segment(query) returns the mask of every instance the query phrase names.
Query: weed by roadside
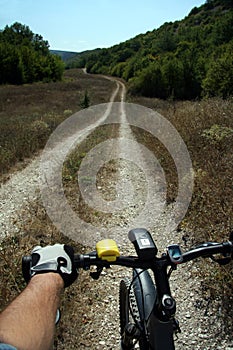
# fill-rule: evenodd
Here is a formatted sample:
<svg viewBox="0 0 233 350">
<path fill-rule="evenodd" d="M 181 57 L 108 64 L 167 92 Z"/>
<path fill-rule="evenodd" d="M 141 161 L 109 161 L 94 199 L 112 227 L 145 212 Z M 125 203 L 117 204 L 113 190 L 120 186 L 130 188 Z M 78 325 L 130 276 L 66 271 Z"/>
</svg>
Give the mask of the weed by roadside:
<svg viewBox="0 0 233 350">
<path fill-rule="evenodd" d="M 79 105 L 82 109 L 87 108 L 90 106 L 90 98 L 87 90 L 86 90 L 83 97 L 81 99 Z"/>
</svg>

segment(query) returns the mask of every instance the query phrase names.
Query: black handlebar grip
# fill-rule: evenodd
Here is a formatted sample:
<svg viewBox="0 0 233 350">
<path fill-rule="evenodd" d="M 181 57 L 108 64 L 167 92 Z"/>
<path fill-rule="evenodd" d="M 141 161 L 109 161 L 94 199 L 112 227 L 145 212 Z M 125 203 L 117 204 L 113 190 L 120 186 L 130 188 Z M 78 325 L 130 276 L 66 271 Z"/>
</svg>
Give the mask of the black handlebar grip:
<svg viewBox="0 0 233 350">
<path fill-rule="evenodd" d="M 233 230 L 230 234 L 229 240 L 232 242 L 233 245 Z M 233 252 L 232 250 L 231 258 L 233 259 Z"/>
<path fill-rule="evenodd" d="M 233 230 L 230 234 L 229 240 L 232 242 L 233 242 Z"/>
<path fill-rule="evenodd" d="M 31 256 L 24 256 L 22 259 L 22 273 L 26 283 L 28 283 L 30 281 L 31 277 L 30 269 L 31 269 L 32 260 Z"/>
</svg>

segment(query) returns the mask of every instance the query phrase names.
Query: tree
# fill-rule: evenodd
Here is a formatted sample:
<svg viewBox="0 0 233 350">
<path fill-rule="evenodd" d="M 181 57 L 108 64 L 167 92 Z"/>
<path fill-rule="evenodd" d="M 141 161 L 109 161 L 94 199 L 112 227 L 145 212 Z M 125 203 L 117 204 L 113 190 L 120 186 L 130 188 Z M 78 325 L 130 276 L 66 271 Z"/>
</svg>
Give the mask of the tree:
<svg viewBox="0 0 233 350">
<path fill-rule="evenodd" d="M 20 84 L 27 83 L 31 83 L 35 81 L 55 81 L 61 79 L 64 69 L 64 65 L 61 59 L 57 56 L 50 54 L 49 49 L 49 45 L 47 41 L 44 41 L 42 36 L 32 32 L 29 27 L 16 22 L 11 26 L 6 26 L 4 30 L 0 34 L 0 83 Z"/>
<path fill-rule="evenodd" d="M 210 97 L 213 96 L 219 96 L 225 98 L 229 97 L 229 96 L 233 95 L 233 58 L 230 51 L 223 54 L 217 60 L 213 58 L 208 71 L 206 77 L 203 82 L 203 86 L 204 94 Z"/>
<path fill-rule="evenodd" d="M 44 41 L 42 36 L 37 34 L 36 34 L 33 36 L 32 43 L 35 50 L 40 52 L 44 55 L 47 55 L 49 52 L 49 46 L 48 41 Z"/>
<path fill-rule="evenodd" d="M 176 41 L 174 36 L 170 31 L 166 30 L 167 31 L 163 31 L 162 34 L 161 34 L 158 42 L 157 45 L 161 51 L 165 51 L 170 52 L 174 51 L 176 48 Z"/>
<path fill-rule="evenodd" d="M 213 34 L 213 41 L 214 45 L 221 45 L 230 41 L 233 37 L 233 13 L 231 12 L 229 12 L 222 18 L 217 21 L 214 27 Z"/>
<path fill-rule="evenodd" d="M 162 71 L 166 97 L 172 97 L 178 99 L 179 99 L 183 98 L 184 94 L 184 68 L 182 62 L 176 58 L 172 54 L 166 61 L 162 66 Z"/>
<path fill-rule="evenodd" d="M 132 92 L 138 94 L 138 93 L 148 97 L 154 97 L 165 98 L 165 86 L 162 73 L 159 64 L 155 63 L 152 63 L 147 69 L 143 70 L 139 76 L 131 81 L 130 90 Z"/>
</svg>

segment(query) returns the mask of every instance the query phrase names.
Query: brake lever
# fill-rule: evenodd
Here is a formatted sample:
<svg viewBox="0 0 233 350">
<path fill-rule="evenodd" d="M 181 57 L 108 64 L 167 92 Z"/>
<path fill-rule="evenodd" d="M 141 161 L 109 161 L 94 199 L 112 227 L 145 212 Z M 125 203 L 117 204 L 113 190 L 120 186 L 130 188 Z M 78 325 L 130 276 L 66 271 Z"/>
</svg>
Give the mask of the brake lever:
<svg viewBox="0 0 233 350">
<path fill-rule="evenodd" d="M 98 280 L 100 276 L 102 271 L 103 271 L 103 267 L 98 267 L 97 266 L 96 271 L 90 272 L 91 279 L 92 277 L 94 280 Z"/>
<path fill-rule="evenodd" d="M 214 257 L 213 255 L 207 255 L 205 256 L 209 258 L 213 261 L 216 262 L 220 265 L 226 265 L 231 262 L 231 258 L 232 259 L 230 255 L 224 254 L 224 256 L 223 258 L 219 258 L 219 259 Z M 220 244 L 216 242 L 206 242 L 204 243 L 199 245 L 195 248 L 199 248 L 213 246 Z"/>
<path fill-rule="evenodd" d="M 32 259 L 31 256 L 24 256 L 22 259 L 22 272 L 24 279 L 26 283 L 30 283 L 29 282 L 31 278 L 30 270 L 31 270 Z"/>
<path fill-rule="evenodd" d="M 210 256 L 211 260 L 218 263 L 218 264 L 224 266 L 222 265 L 226 265 L 231 262 L 231 257 L 226 257 L 217 259 L 212 256 Z"/>
</svg>

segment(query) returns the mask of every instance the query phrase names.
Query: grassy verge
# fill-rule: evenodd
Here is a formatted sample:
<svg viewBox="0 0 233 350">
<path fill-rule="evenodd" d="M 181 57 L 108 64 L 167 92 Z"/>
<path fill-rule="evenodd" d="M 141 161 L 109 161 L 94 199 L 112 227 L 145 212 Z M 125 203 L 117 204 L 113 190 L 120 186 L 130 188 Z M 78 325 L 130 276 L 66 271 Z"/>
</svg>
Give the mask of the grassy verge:
<svg viewBox="0 0 233 350">
<path fill-rule="evenodd" d="M 185 220 L 180 226 L 185 229 L 191 226 L 198 236 L 198 239 L 223 239 L 233 226 L 232 217 L 232 199 L 233 191 L 232 187 L 233 147 L 233 121 L 232 117 L 233 109 L 233 104 L 232 100 L 226 101 L 216 99 L 198 102 L 167 102 L 154 99 L 137 99 L 132 101 L 144 105 L 157 111 L 169 120 L 177 130 L 186 144 L 191 158 L 195 175 L 195 186 L 191 204 Z M 167 198 L 171 201 L 175 198 L 177 189 L 176 181 L 173 174 L 175 170 L 173 162 L 163 149 L 163 146 L 156 142 L 152 137 L 141 130 L 134 129 L 137 139 L 153 151 L 160 160 L 167 175 L 170 188 Z"/>
<path fill-rule="evenodd" d="M 58 242 L 72 245 L 76 252 L 83 253 L 84 249 L 81 245 L 66 237 L 57 231 L 48 218 L 44 209 L 40 202 L 31 203 L 30 211 L 25 218 L 22 218 L 22 226 L 20 227 L 23 234 L 16 237 L 9 237 L 0 243 L 0 281 L 1 285 L 0 294 L 0 309 L 2 309 L 15 297 L 21 292 L 26 285 L 22 277 L 21 268 L 21 262 L 22 256 L 30 253 L 33 247 L 39 244 L 43 246 L 49 244 L 54 244 Z M 85 288 L 89 282 L 88 278 L 88 274 L 81 274 L 77 282 L 72 285 L 63 295 L 62 305 L 61 309 L 62 315 L 61 321 L 57 327 L 54 349 L 59 350 L 72 349 L 76 349 L 77 341 L 80 335 L 82 323 L 85 317 L 85 307 L 82 296 L 85 295 Z M 75 325 L 74 320 L 78 320 Z M 28 214 L 30 214 L 30 218 L 28 218 Z"/>
<path fill-rule="evenodd" d="M 65 73 L 64 82 L 42 84 L 42 83 L 19 86 L 0 86 L 0 176 L 2 176 L 15 166 L 24 166 L 25 161 L 43 147 L 52 131 L 65 119 L 77 111 L 81 110 L 85 97 L 88 93 L 89 103 L 92 105 L 108 102 L 112 91 L 115 87 L 113 82 L 100 77 L 95 77 L 85 74 L 79 70 L 70 70 Z"/>
<path fill-rule="evenodd" d="M 76 242 L 60 233 L 51 222 L 39 199 L 30 205 L 28 210 L 23 212 L 21 218 L 17 222 L 20 235 L 6 238 L 0 243 L 0 281 L 1 285 L 0 294 L 0 311 L 25 287 L 25 283 L 22 277 L 21 266 L 21 260 L 23 255 L 28 255 L 34 246 L 39 245 L 44 246 L 50 244 L 54 244 L 58 242 L 72 245 L 76 253 L 83 253 L 90 250 L 94 247 L 84 247 Z M 93 293 L 95 289 L 95 296 L 101 298 L 98 294 L 98 289 L 94 283 L 90 280 L 89 274 L 84 273 L 81 270 L 77 283 L 74 283 L 64 294 L 61 307 L 62 317 L 57 327 L 54 345 L 54 350 L 77 349 L 77 343 L 82 349 L 87 347 L 79 343 L 83 329 L 81 327 L 92 320 L 87 320 L 88 309 L 92 303 Z M 64 164 L 63 175 L 63 179 L 66 196 L 70 204 L 84 220 L 98 223 L 102 220 L 98 214 L 93 210 L 88 210 L 81 197 L 76 179 L 78 170 L 81 162 L 86 153 L 98 144 L 112 137 L 117 137 L 119 128 L 115 125 L 106 125 L 98 128 L 92 133 L 73 151 Z"/>
<path fill-rule="evenodd" d="M 194 189 L 191 203 L 188 212 L 178 228 L 184 232 L 185 238 L 190 246 L 198 242 L 227 240 L 230 232 L 233 228 L 233 205 L 232 201 L 233 195 L 233 151 L 233 100 L 227 100 L 213 99 L 194 102 L 168 102 L 155 99 L 138 98 L 131 101 L 155 110 L 168 119 L 175 127 L 185 142 L 189 151 L 195 175 Z M 233 299 L 233 262 L 223 268 L 206 260 L 198 263 L 199 273 L 203 278 L 203 292 L 215 298 L 222 298 L 222 311 L 226 320 L 226 328 L 228 332 L 232 329 L 232 310 L 229 306 Z M 177 190 L 176 172 L 170 157 L 159 143 L 148 134 L 141 130 L 134 128 L 134 132 L 138 140 L 155 153 L 165 171 L 168 184 L 167 201 L 172 202 L 176 196 Z"/>
</svg>

